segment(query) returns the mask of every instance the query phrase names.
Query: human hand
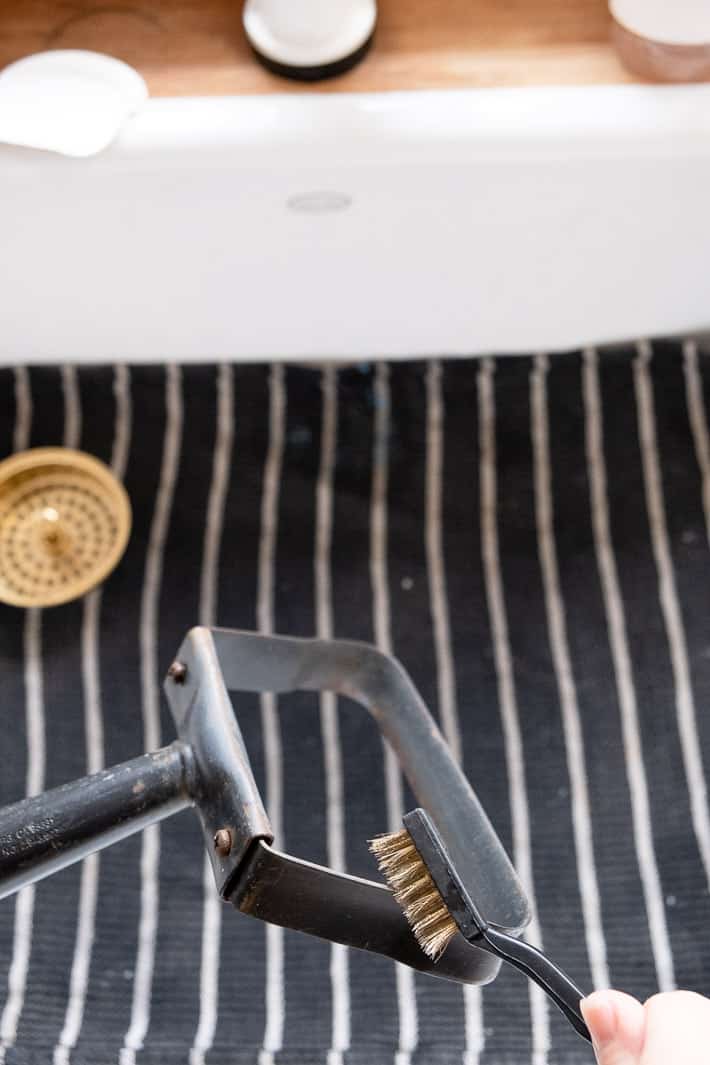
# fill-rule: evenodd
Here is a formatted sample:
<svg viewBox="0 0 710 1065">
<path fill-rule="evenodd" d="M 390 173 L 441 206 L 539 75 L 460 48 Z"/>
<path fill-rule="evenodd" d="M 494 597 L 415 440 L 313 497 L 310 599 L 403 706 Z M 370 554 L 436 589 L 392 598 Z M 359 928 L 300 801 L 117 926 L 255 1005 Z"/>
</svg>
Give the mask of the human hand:
<svg viewBox="0 0 710 1065">
<path fill-rule="evenodd" d="M 643 1005 L 631 996 L 615 991 L 598 991 L 581 1001 L 582 1013 L 592 1036 L 598 1065 L 706 1065 L 710 1059 L 710 999 L 691 992 L 679 991 L 655 995 Z"/>
</svg>

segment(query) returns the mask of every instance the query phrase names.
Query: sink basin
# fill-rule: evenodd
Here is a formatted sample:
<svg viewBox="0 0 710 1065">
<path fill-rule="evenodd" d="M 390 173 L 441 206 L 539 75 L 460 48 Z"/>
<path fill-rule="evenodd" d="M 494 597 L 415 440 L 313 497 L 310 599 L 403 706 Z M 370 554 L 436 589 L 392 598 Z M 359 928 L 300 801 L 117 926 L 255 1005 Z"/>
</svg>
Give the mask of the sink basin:
<svg viewBox="0 0 710 1065">
<path fill-rule="evenodd" d="M 702 330 L 710 326 L 707 275 L 710 240 L 710 86 L 659 87 L 601 86 L 327 95 L 312 94 L 152 99 L 106 152 L 87 161 L 25 150 L 0 147 L 0 293 L 0 356 L 4 362 L 123 358 L 188 360 L 399 356 L 552 350 L 640 335 Z"/>
</svg>

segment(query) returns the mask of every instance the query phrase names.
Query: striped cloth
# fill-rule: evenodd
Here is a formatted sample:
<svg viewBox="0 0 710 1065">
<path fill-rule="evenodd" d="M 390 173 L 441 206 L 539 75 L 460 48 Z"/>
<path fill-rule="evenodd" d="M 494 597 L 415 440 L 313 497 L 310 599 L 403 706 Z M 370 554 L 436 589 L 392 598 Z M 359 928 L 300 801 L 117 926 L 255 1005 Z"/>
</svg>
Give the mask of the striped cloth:
<svg viewBox="0 0 710 1065">
<path fill-rule="evenodd" d="M 710 758 L 710 442 L 710 348 L 672 341 L 563 355 L 314 369 L 242 366 L 33 368 L 0 371 L 0 452 L 58 443 L 80 447 L 108 461 L 125 481 L 134 509 L 134 529 L 125 559 L 104 587 L 79 602 L 44 612 L 1 608 L 2 804 L 156 747 L 174 737 L 159 682 L 183 634 L 194 623 L 371 640 L 404 660 L 512 854 L 536 909 L 530 935 L 585 988 L 614 984 L 640 996 L 679 985 L 710 993 L 710 825 L 705 787 Z M 536 989 L 510 970 L 481 992 L 425 977 L 386 961 L 261 924 L 216 902 L 194 816 L 189 811 L 0 904 L 0 1062 L 109 1065 L 569 1065 L 592 1061 L 590 1052 Z M 238 697 L 238 715 L 281 845 L 298 855 L 367 876 L 375 872 L 364 841 L 395 824 L 410 798 L 369 717 L 343 700 L 299 694 L 278 698 Z"/>
</svg>

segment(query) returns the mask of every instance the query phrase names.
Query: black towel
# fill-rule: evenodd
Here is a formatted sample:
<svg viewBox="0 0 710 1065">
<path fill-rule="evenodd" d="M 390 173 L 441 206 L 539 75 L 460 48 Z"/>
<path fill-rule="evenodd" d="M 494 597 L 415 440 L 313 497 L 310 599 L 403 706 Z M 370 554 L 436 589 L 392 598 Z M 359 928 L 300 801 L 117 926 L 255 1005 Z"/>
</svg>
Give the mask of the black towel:
<svg viewBox="0 0 710 1065">
<path fill-rule="evenodd" d="M 2 699 L 0 803 L 129 758 L 175 736 L 159 684 L 184 634 L 195 622 L 304 635 L 320 633 L 373 641 L 400 656 L 447 735 L 526 883 L 537 914 L 529 935 L 585 989 L 609 983 L 642 997 L 675 985 L 710 994 L 710 828 L 705 779 L 710 770 L 710 347 L 669 341 L 544 357 L 393 363 L 319 369 L 234 365 L 33 368 L 0 371 L 0 452 L 64 442 L 98 455 L 125 477 L 135 521 L 126 556 L 102 589 L 79 602 L 42 612 L 0 608 Z M 215 901 L 194 814 L 188 812 L 0 903 L 0 1063 L 120 1065 L 573 1065 L 593 1060 L 590 1049 L 521 975 L 508 970 L 482 992 L 414 974 L 382 959 L 268 927 Z M 391 825 L 410 798 L 386 763 L 374 724 L 354 706 L 300 693 L 271 702 L 239 696 L 235 707 L 282 847 L 300 856 L 376 877 L 365 841 Z"/>
</svg>

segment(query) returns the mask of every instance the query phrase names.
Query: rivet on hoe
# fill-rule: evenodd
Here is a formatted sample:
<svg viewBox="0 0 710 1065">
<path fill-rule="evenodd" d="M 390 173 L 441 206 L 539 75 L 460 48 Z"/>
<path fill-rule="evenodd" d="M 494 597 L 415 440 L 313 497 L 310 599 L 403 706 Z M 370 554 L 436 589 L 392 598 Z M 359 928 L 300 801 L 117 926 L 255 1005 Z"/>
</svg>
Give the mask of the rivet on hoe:
<svg viewBox="0 0 710 1065">
<path fill-rule="evenodd" d="M 187 675 L 187 668 L 185 664 L 177 660 L 170 665 L 168 672 L 168 676 L 177 684 L 182 684 L 185 682 Z"/>
<path fill-rule="evenodd" d="M 232 844 L 232 836 L 228 829 L 222 828 L 215 833 L 214 840 L 214 845 L 216 853 L 222 857 L 228 856 L 231 850 Z"/>
</svg>

